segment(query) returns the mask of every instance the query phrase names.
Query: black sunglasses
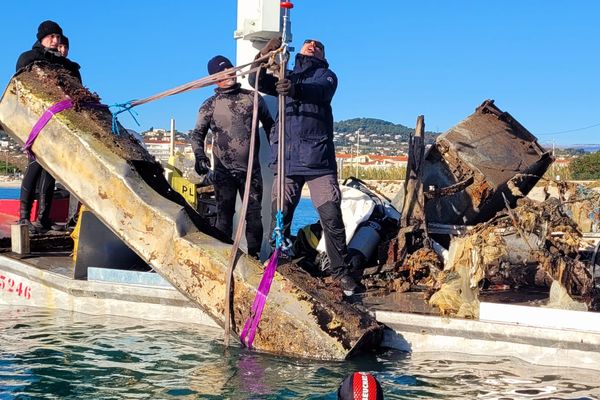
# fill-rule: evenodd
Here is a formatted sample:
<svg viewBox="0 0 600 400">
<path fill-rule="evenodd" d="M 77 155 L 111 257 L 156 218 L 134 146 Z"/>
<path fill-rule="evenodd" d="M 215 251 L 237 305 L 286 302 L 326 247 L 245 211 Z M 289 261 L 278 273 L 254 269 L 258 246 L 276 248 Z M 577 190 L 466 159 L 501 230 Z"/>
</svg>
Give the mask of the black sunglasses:
<svg viewBox="0 0 600 400">
<path fill-rule="evenodd" d="M 320 41 L 312 39 L 306 39 L 304 42 L 304 44 L 314 43 L 314 45 L 322 51 L 324 51 L 324 46 Z"/>
</svg>

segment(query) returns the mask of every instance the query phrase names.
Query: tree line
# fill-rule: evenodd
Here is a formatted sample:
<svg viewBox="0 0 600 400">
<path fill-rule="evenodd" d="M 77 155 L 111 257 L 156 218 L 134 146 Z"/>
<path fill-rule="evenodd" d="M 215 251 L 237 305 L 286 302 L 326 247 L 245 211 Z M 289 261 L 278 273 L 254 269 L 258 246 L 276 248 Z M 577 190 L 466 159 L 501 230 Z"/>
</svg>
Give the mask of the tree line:
<svg viewBox="0 0 600 400">
<path fill-rule="evenodd" d="M 400 141 L 407 142 L 411 134 L 414 133 L 414 129 L 400 124 L 395 124 L 391 122 L 379 119 L 371 118 L 355 118 L 339 121 L 334 123 L 334 131 L 340 133 L 353 133 L 360 129 L 366 133 L 373 134 L 380 136 L 387 134 L 392 135 L 400 135 Z M 427 143 L 432 143 L 435 136 L 439 135 L 439 132 L 434 132 L 426 131 L 425 136 Z"/>
<path fill-rule="evenodd" d="M 578 180 L 593 180 L 600 179 L 600 151 L 596 151 L 598 152 L 588 154 L 575 158 L 571 163 L 569 167 L 571 179 Z"/>
</svg>

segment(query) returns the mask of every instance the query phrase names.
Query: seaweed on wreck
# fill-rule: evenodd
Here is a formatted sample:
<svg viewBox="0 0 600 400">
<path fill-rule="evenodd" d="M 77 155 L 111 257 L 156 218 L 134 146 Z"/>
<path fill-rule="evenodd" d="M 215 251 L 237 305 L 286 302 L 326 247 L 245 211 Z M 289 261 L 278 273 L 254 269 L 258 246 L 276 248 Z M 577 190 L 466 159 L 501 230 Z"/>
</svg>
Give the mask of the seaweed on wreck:
<svg viewBox="0 0 600 400">
<path fill-rule="evenodd" d="M 589 268 L 580 259 L 578 250 L 581 246 L 582 235 L 573 220 L 566 215 L 558 199 L 550 199 L 544 202 L 540 202 L 529 199 L 520 199 L 515 209 L 500 211 L 493 222 L 477 225 L 465 236 L 455 239 L 450 249 L 450 259 L 444 270 L 458 272 L 457 281 L 446 282 L 430 299 L 430 304 L 439 307 L 442 313 L 470 317 L 477 317 L 476 307 L 472 305 L 466 313 L 463 308 L 465 304 L 476 302 L 480 287 L 485 280 L 497 285 L 505 285 L 511 287 L 540 287 L 549 289 L 555 281 L 565 289 L 572 300 L 584 303 L 589 311 L 599 311 L 600 295 L 594 284 Z M 521 251 L 514 248 L 521 246 Z"/>
<path fill-rule="evenodd" d="M 91 134 L 95 139 L 103 143 L 109 151 L 126 160 L 145 182 L 157 193 L 163 197 L 183 207 L 195 226 L 201 231 L 225 243 L 232 243 L 231 239 L 210 224 L 188 204 L 182 196 L 171 188 L 164 176 L 164 170 L 160 163 L 131 135 L 121 127 L 120 134 L 112 132 L 113 116 L 108 106 L 101 103 L 99 95 L 86 88 L 64 68 L 58 65 L 41 62 L 37 62 L 20 71 L 19 78 L 23 85 L 37 97 L 45 99 L 50 105 L 67 97 L 74 103 L 73 108 L 66 110 L 55 116 L 71 127 L 75 127 L 83 133 Z"/>
<path fill-rule="evenodd" d="M 71 128 L 75 128 L 83 133 L 90 134 L 97 140 L 101 142 L 113 153 L 126 160 L 144 160 L 150 162 L 156 162 L 153 156 L 131 135 L 124 129 L 120 130 L 121 134 L 113 134 L 112 129 L 112 123 L 113 117 L 108 106 L 100 102 L 100 97 L 86 88 L 64 68 L 58 65 L 41 62 L 31 64 L 27 69 L 20 71 L 19 79 L 24 87 L 37 97 L 46 101 L 49 106 L 68 97 L 75 104 L 72 108 L 55 115 L 59 119 Z"/>
</svg>

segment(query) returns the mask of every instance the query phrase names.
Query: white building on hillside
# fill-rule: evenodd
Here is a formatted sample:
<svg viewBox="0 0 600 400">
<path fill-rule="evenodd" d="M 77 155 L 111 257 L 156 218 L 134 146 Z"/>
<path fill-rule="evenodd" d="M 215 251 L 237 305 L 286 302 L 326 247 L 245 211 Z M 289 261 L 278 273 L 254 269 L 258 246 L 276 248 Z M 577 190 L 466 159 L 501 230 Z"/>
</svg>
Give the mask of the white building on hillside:
<svg viewBox="0 0 600 400">
<path fill-rule="evenodd" d="M 152 140 L 147 138 L 143 141 L 149 153 L 155 157 L 159 162 L 165 163 L 168 161 L 170 154 L 170 147 L 171 149 L 170 141 L 164 140 Z M 175 154 L 182 154 L 189 157 L 193 157 L 193 152 L 192 148 L 190 144 L 185 142 L 181 142 L 177 141 L 179 142 L 175 142 L 175 146 L 174 150 Z"/>
</svg>

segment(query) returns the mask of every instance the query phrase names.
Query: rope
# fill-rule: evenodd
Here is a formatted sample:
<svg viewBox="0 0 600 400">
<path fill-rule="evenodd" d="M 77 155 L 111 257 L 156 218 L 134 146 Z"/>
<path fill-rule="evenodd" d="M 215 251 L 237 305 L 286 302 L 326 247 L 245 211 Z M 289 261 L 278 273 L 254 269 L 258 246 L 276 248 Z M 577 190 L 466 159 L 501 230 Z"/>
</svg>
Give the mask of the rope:
<svg viewBox="0 0 600 400">
<path fill-rule="evenodd" d="M 268 53 L 251 62 L 211 75 L 195 80 L 142 99 L 133 100 L 123 103 L 117 103 L 109 107 L 117 108 L 117 112 L 113 113 L 112 128 L 114 134 L 119 135 L 117 115 L 127 111 L 139 126 L 140 125 L 133 113 L 132 108 L 141 105 L 167 97 L 193 90 L 213 85 L 218 82 L 230 79 L 233 73 L 237 77 L 243 77 L 257 71 L 260 67 L 251 68 L 246 71 L 241 71 L 245 68 L 253 64 L 272 59 L 274 55 L 283 51 L 283 45 L 281 48 Z"/>
<path fill-rule="evenodd" d="M 233 275 L 233 271 L 235 267 L 239 246 L 245 226 L 245 221 L 248 207 L 250 191 L 254 162 L 256 134 L 258 126 L 258 111 L 259 99 L 258 90 L 254 89 L 254 101 L 250 140 L 249 157 L 247 166 L 246 179 L 241 209 L 236 230 L 236 233 L 230 257 L 226 280 L 225 311 L 224 343 L 227 348 L 229 346 L 231 317 L 231 287 Z M 259 82 L 260 66 L 256 72 L 256 88 L 259 88 Z"/>
<path fill-rule="evenodd" d="M 131 104 L 133 107 L 144 104 L 166 97 L 212 85 L 220 81 L 227 80 L 231 78 L 232 73 L 236 73 L 236 77 L 242 77 L 257 71 L 259 67 L 252 68 L 247 71 L 240 71 L 243 69 L 254 64 L 271 58 L 272 54 L 281 51 L 280 49 L 275 50 L 275 51 L 268 53 L 253 61 L 221 72 L 198 79 L 176 87 L 142 99 L 132 101 Z"/>
<path fill-rule="evenodd" d="M 285 194 L 285 116 L 286 100 L 285 96 L 280 94 L 278 97 L 278 117 L 279 122 L 278 129 L 278 152 L 277 175 L 277 182 L 276 201 L 277 205 L 276 222 L 272 238 L 274 239 L 276 249 L 281 249 L 284 243 L 284 231 L 283 214 Z M 284 79 L 287 67 L 287 59 L 286 52 L 282 51 L 279 55 L 280 61 L 279 79 Z M 281 48 L 287 48 L 286 43 Z"/>
<path fill-rule="evenodd" d="M 286 249 L 283 231 L 283 209 L 285 174 L 284 166 L 285 160 L 284 152 L 285 138 L 284 132 L 285 124 L 285 96 L 279 95 L 279 131 L 278 154 L 278 166 L 277 164 L 278 178 L 277 205 L 276 224 L 272 236 L 275 241 L 275 249 L 271 256 L 262 276 L 251 310 L 250 315 L 246 321 L 240 335 L 240 339 L 243 345 L 251 349 L 258 326 L 260 322 L 266 301 L 278 264 L 278 259 L 281 253 Z M 282 62 L 280 65 L 282 76 L 285 74 L 286 63 Z M 259 87 L 257 74 L 257 82 L 255 87 Z M 255 99 L 255 108 L 258 102 Z"/>
<path fill-rule="evenodd" d="M 135 116 L 139 114 L 133 110 L 132 111 L 133 106 L 131 101 L 124 103 L 117 103 L 109 106 L 109 108 L 114 107 L 118 109 L 118 111 L 114 112 L 112 116 L 112 132 L 117 135 L 120 135 L 118 120 L 117 118 L 118 114 L 122 113 L 127 111 L 134 120 L 139 127 L 140 125 Z"/>
<path fill-rule="evenodd" d="M 272 234 L 272 238 L 275 242 L 275 248 L 278 249 L 282 246 L 284 241 L 283 238 L 284 238 L 283 233 L 283 213 L 281 209 L 278 209 L 276 215 L 276 221 L 274 229 Z"/>
<path fill-rule="evenodd" d="M 276 225 L 273 232 L 273 237 L 275 240 L 275 249 L 270 258 L 258 288 L 251 310 L 251 314 L 245 323 L 240 336 L 242 343 L 249 348 L 252 348 L 253 341 L 255 336 L 277 267 L 280 254 L 290 248 L 285 245 L 283 218 L 283 210 L 285 193 L 285 119 L 286 97 L 280 94 L 278 97 L 278 115 L 279 119 L 278 134 L 277 193 L 277 202 Z M 288 56 L 287 55 L 287 47 L 290 39 L 287 31 L 289 19 L 289 9 L 294 6 L 288 2 L 280 4 L 284 8 L 283 21 L 282 46 L 276 52 L 273 52 L 273 62 L 275 53 L 279 53 L 280 61 L 279 79 L 284 79 L 287 67 Z M 258 87 L 258 82 L 254 87 Z"/>
</svg>

